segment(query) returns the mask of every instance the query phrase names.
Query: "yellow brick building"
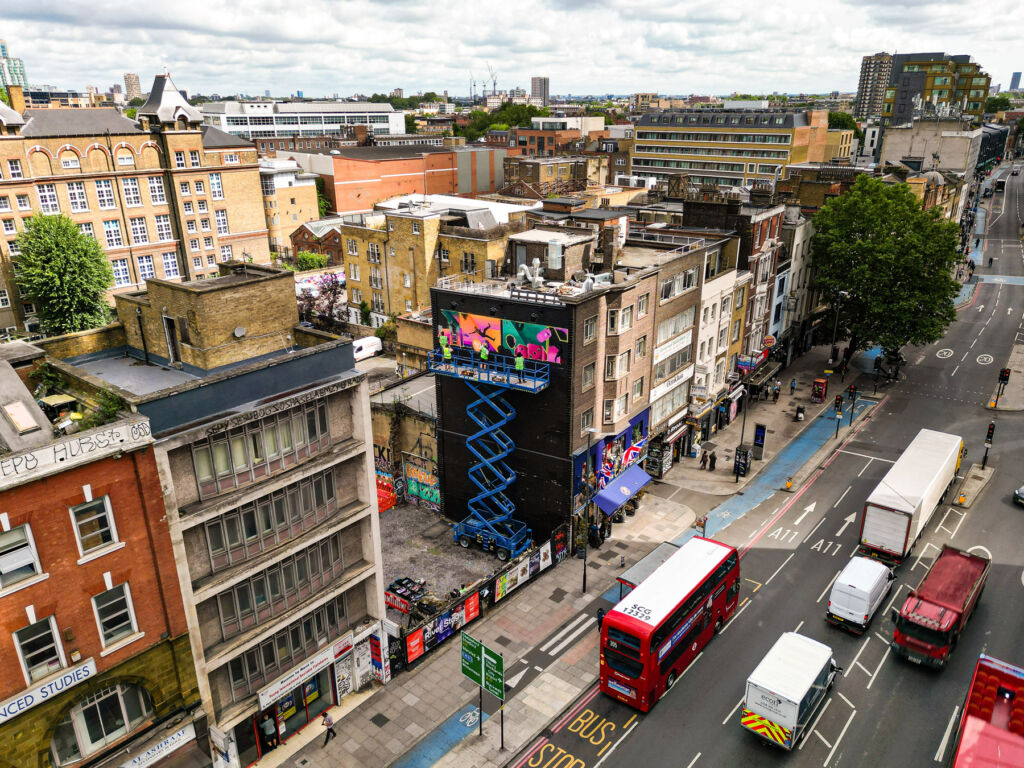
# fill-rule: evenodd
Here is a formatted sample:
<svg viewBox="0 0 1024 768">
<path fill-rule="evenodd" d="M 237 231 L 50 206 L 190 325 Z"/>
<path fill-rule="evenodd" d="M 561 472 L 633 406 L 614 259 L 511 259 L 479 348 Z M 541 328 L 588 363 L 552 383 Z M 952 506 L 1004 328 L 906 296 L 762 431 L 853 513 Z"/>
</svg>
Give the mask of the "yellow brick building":
<svg viewBox="0 0 1024 768">
<path fill-rule="evenodd" d="M 319 218 L 318 198 L 315 180 L 316 174 L 304 173 L 296 161 L 288 159 L 262 158 L 260 162 L 260 178 L 270 251 L 281 254 L 290 248 L 290 235 L 301 225 Z"/>
<path fill-rule="evenodd" d="M 115 281 L 111 293 L 137 290 L 149 278 L 192 280 L 217 275 L 219 262 L 238 259 L 269 263 L 267 227 L 263 211 L 256 151 L 251 143 L 202 124 L 202 115 L 184 99 L 167 75 L 157 76 L 147 102 L 132 121 L 112 109 L 25 109 L 20 88 L 8 88 L 13 109 L 0 105 L 0 293 L 0 332 L 35 331 L 35 307 L 20 297 L 14 278 L 12 261 L 19 254 L 15 239 L 33 213 L 60 214 L 70 217 L 83 232 L 96 238 L 112 263 Z"/>
<path fill-rule="evenodd" d="M 842 161 L 849 161 L 853 150 L 854 132 L 852 129 L 829 129 L 826 137 L 825 158 L 825 162 Z"/>
</svg>

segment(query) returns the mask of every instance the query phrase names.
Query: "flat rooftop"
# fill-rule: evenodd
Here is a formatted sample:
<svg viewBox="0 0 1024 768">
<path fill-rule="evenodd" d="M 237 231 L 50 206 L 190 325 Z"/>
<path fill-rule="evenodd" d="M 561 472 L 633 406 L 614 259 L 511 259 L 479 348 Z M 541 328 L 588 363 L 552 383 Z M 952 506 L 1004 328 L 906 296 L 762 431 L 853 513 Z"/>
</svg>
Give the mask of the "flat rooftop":
<svg viewBox="0 0 1024 768">
<path fill-rule="evenodd" d="M 595 234 L 591 229 L 587 229 L 584 234 L 578 234 L 561 231 L 542 230 L 535 229 L 509 236 L 509 240 L 519 242 L 545 243 L 556 242 L 566 246 L 587 242 L 594 239 Z"/>
<path fill-rule="evenodd" d="M 87 373 L 119 388 L 136 395 L 145 395 L 182 385 L 199 379 L 200 377 L 175 369 L 146 362 L 130 357 L 125 352 L 104 358 L 78 363 L 76 367 Z"/>
</svg>

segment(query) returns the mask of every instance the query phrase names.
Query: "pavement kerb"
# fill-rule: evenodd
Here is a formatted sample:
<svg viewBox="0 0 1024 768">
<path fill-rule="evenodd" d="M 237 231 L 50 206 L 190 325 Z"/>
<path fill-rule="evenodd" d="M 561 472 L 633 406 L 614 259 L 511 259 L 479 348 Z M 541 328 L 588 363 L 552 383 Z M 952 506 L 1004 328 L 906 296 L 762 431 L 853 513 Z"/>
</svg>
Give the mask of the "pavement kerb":
<svg viewBox="0 0 1024 768">
<path fill-rule="evenodd" d="M 1015 412 L 1024 410 L 1024 344 L 1017 343 L 1012 346 L 1006 365 L 1011 371 L 1010 380 L 997 404 L 993 409 L 992 403 L 996 402 L 996 394 L 999 386 L 997 382 L 986 404 L 986 408 L 990 410 Z"/>
<path fill-rule="evenodd" d="M 968 508 L 974 503 L 984 490 L 994 474 L 994 467 L 982 468 L 980 464 L 974 463 L 966 474 L 956 494 L 953 505 L 962 508 Z"/>
</svg>

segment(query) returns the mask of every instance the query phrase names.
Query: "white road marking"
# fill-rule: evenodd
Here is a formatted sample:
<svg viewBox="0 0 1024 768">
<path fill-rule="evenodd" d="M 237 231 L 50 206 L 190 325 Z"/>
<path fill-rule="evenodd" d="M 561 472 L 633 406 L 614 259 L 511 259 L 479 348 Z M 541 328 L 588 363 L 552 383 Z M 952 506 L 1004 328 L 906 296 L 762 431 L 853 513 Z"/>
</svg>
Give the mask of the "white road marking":
<svg viewBox="0 0 1024 768">
<path fill-rule="evenodd" d="M 869 459 L 868 461 L 862 469 L 858 474 L 859 475 L 856 476 L 861 477 L 866 470 L 867 470 L 871 463 L 872 463 L 873 459 Z"/>
<path fill-rule="evenodd" d="M 874 673 L 871 675 L 871 679 L 865 688 L 870 689 L 877 675 L 881 668 L 891 651 L 891 646 L 888 646 L 881 660 L 876 668 Z"/>
<path fill-rule="evenodd" d="M 746 608 L 753 603 L 750 599 L 746 603 L 741 606 L 739 610 L 735 613 L 733 617 L 721 630 L 720 634 L 724 633 L 739 617 Z"/>
<path fill-rule="evenodd" d="M 829 762 L 834 754 L 852 721 L 856 714 L 855 710 L 851 715 L 841 731 L 839 736 L 825 760 L 823 764 L 823 768 L 827 767 Z"/>
<path fill-rule="evenodd" d="M 845 528 L 856 520 L 856 513 L 852 513 L 844 519 L 843 524 L 836 534 L 837 539 L 845 530 Z"/>
<path fill-rule="evenodd" d="M 871 637 L 866 637 L 864 642 L 854 658 L 850 665 L 844 673 L 844 678 L 848 676 L 854 665 L 859 665 L 863 670 L 864 668 L 858 661 L 861 654 L 870 641 Z M 864 672 L 867 672 L 866 668 Z"/>
<path fill-rule="evenodd" d="M 813 502 L 805 508 L 802 514 L 798 517 L 794 523 L 795 526 L 799 526 L 808 513 L 812 512 L 815 508 L 817 502 Z"/>
<path fill-rule="evenodd" d="M 968 553 L 974 553 L 975 550 L 980 550 L 989 560 L 993 559 L 992 553 L 985 546 L 977 545 L 972 547 L 967 550 Z"/>
<path fill-rule="evenodd" d="M 959 705 L 955 706 L 950 719 L 944 732 L 944 734 L 934 758 L 934 762 L 941 762 L 946 750 L 955 720 L 959 711 Z"/>
<path fill-rule="evenodd" d="M 794 556 L 795 552 L 789 555 L 786 559 L 772 575 L 764 584 L 766 586 L 771 583 L 771 582 L 775 577 L 788 563 Z"/>
<path fill-rule="evenodd" d="M 814 533 L 821 524 L 825 521 L 825 517 L 822 517 L 805 539 L 803 543 L 806 543 Z"/>
<path fill-rule="evenodd" d="M 846 697 L 842 693 L 837 691 L 837 695 L 844 700 L 851 709 L 856 709 L 855 705 Z"/>
<path fill-rule="evenodd" d="M 839 504 L 840 504 L 852 487 L 852 485 L 847 487 L 847 488 L 842 494 L 833 506 L 833 509 L 837 508 Z"/>
<path fill-rule="evenodd" d="M 976 343 L 978 339 L 977 338 L 971 343 L 970 348 L 973 348 Z"/>
<path fill-rule="evenodd" d="M 846 450 L 839 451 L 845 454 L 856 456 L 863 458 L 880 461 L 888 463 L 895 463 L 895 460 L 889 460 L 878 457 L 873 457 L 868 455 Z"/>
<path fill-rule="evenodd" d="M 549 648 L 556 644 L 564 637 L 566 633 L 571 632 L 579 624 L 588 618 L 587 614 L 581 614 L 568 625 L 560 632 L 539 649 L 541 653 L 547 653 Z"/>
<path fill-rule="evenodd" d="M 961 359 L 961 361 L 965 360 L 969 353 L 970 352 L 968 352 L 964 354 L 964 355 Z"/>
<path fill-rule="evenodd" d="M 557 656 L 579 636 L 587 631 L 597 624 L 596 617 L 588 617 L 587 621 L 580 626 L 561 643 L 550 651 L 550 656 Z"/>
<path fill-rule="evenodd" d="M 809 732 L 815 732 L 816 726 L 832 702 L 832 698 L 829 698 L 811 725 Z M 802 740 L 798 749 L 802 750 L 803 746 L 807 743 L 806 738 Z"/>
<path fill-rule="evenodd" d="M 688 764 L 687 768 L 692 768 L 696 763 L 701 756 L 702 753 L 698 752 L 691 762 Z"/>
<path fill-rule="evenodd" d="M 954 369 L 951 374 L 951 376 L 954 376 L 957 372 L 959 368 L 959 365 L 957 365 Z"/>
<path fill-rule="evenodd" d="M 815 731 L 813 732 L 826 746 L 827 747 L 832 747 L 832 744 L 825 739 L 820 733 L 820 732 Z"/>
<path fill-rule="evenodd" d="M 922 549 L 920 553 L 916 559 L 914 564 L 911 569 L 912 570 L 916 569 L 927 552 L 929 548 L 938 550 L 938 547 L 930 543 L 926 543 Z"/>
<path fill-rule="evenodd" d="M 596 763 L 594 768 L 599 768 L 610 755 L 614 752 L 618 745 L 622 743 L 622 741 L 626 739 L 633 729 L 641 722 L 637 719 L 623 734 L 618 741 L 613 744 L 607 753 Z"/>
<path fill-rule="evenodd" d="M 824 597 L 826 593 L 828 593 L 833 584 L 838 577 L 842 571 L 838 571 L 829 582 L 819 597 L 815 602 L 819 604 Z"/>
<path fill-rule="evenodd" d="M 801 621 L 793 631 L 797 634 L 802 626 L 803 626 L 804 622 L 802 619 Z"/>
<path fill-rule="evenodd" d="M 726 725 L 735 713 L 743 703 L 744 700 L 742 699 L 735 705 L 722 722 L 722 725 Z"/>
</svg>

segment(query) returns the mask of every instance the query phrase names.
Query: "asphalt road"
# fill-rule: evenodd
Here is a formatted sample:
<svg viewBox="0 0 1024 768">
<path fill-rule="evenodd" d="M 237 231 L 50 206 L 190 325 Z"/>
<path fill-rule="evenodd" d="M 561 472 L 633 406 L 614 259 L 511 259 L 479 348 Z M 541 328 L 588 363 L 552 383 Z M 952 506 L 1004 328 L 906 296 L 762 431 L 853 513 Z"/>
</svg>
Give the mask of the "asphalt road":
<svg viewBox="0 0 1024 768">
<path fill-rule="evenodd" d="M 1024 510 L 1012 504 L 1012 489 L 1024 482 L 1024 413 L 991 411 L 984 407 L 1024 316 L 1024 284 L 982 282 L 972 305 L 962 310 L 942 341 L 910 352 L 903 382 L 880 391 L 870 418 L 858 423 L 797 494 L 777 493 L 716 537 L 743 550 L 741 606 L 735 617 L 691 665 L 670 692 L 646 716 L 591 690 L 575 709 L 553 721 L 542 750 L 521 752 L 509 765 L 535 768 L 668 767 L 801 765 L 806 766 L 938 766 L 948 753 L 951 725 L 962 701 L 978 654 L 984 652 L 1024 665 Z M 997 471 L 983 495 L 967 510 L 940 506 L 909 560 L 899 568 L 894 592 L 861 638 L 824 623 L 828 588 L 856 548 L 862 502 L 920 428 L 926 427 L 963 435 L 969 452 L 965 467 L 983 456 L 985 431 L 990 420 L 997 422 L 995 441 L 987 462 Z M 844 670 L 811 732 L 791 754 L 773 747 L 740 728 L 738 712 L 746 678 L 781 633 L 796 630 L 830 645 Z M 935 672 L 908 664 L 887 650 L 892 631 L 888 607 L 921 579 L 944 542 L 992 555 L 993 567 L 978 608 L 946 669 Z M 1024 274 L 1019 239 L 1024 175 L 1010 178 L 990 218 L 988 247 L 994 266 L 978 268 L 986 279 Z"/>
</svg>

